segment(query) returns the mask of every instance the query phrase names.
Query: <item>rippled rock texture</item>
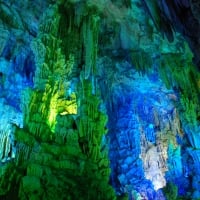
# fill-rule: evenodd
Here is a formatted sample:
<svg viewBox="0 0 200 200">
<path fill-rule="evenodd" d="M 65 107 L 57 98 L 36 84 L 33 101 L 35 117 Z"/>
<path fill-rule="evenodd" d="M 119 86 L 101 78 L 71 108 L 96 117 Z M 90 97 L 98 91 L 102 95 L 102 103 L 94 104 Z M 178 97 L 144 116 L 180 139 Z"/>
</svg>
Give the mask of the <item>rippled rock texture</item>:
<svg viewBox="0 0 200 200">
<path fill-rule="evenodd" d="M 200 95 L 199 52 L 199 4 L 195 1 L 157 1 L 119 0 L 115 1 L 107 0 L 31 1 L 0 1 L 0 165 L 0 199 L 7 200 L 71 199 L 98 200 L 130 199 L 153 200 L 192 199 L 196 200 L 200 198 L 200 156 L 199 152 L 200 144 L 200 107 L 199 101 Z"/>
</svg>

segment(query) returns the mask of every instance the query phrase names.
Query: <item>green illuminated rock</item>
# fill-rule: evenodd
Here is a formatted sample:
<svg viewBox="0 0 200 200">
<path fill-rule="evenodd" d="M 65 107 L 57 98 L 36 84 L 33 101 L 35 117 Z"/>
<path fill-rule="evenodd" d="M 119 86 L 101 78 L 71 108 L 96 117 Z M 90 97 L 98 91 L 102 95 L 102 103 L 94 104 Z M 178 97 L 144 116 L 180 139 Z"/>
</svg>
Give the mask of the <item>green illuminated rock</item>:
<svg viewBox="0 0 200 200">
<path fill-rule="evenodd" d="M 1 179 L 0 185 L 2 189 L 1 194 L 8 198 L 14 184 L 16 185 L 15 198 L 22 200 L 28 199 L 33 200 L 43 199 L 49 200 L 54 199 L 80 199 L 89 200 L 98 199 L 115 200 L 115 192 L 109 184 L 110 169 L 107 151 L 102 151 L 102 137 L 107 133 L 105 128 L 107 121 L 106 113 L 100 112 L 99 107 L 101 103 L 100 93 L 94 84 L 96 70 L 96 66 L 99 16 L 89 9 L 85 16 L 80 16 L 80 12 L 75 16 L 70 12 L 74 11 L 74 5 L 60 3 L 49 8 L 42 18 L 39 33 L 31 45 L 32 50 L 35 56 L 36 70 L 34 80 L 34 89 L 24 91 L 23 96 L 23 103 L 22 107 L 25 115 L 23 128 L 16 128 L 15 137 L 18 147 L 15 160 L 6 167 L 2 173 L 4 178 Z M 82 54 L 84 65 L 79 73 L 78 66 Z M 6 180 L 7 174 L 14 169 L 12 175 Z M 80 84 L 73 83 L 73 79 L 77 79 Z M 80 34 L 77 29 L 81 30 Z"/>
</svg>

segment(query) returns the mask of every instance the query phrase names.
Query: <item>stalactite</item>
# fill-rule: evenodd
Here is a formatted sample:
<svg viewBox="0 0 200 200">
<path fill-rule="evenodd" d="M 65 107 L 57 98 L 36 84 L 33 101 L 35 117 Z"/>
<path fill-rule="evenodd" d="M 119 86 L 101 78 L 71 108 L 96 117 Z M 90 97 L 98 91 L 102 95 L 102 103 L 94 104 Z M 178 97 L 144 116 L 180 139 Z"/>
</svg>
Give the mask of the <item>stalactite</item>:
<svg viewBox="0 0 200 200">
<path fill-rule="evenodd" d="M 27 5 L 35 7 L 42 7 L 47 1 L 41 2 L 37 0 L 28 5 L 29 1 L 21 2 L 14 1 L 10 3 L 0 2 L 0 9 L 2 13 L 0 20 L 1 37 L 0 42 L 0 83 L 1 97 L 0 106 L 4 110 L 0 112 L 1 117 L 0 146 L 0 198 L 7 199 L 98 199 L 151 199 L 159 200 L 164 199 L 163 192 L 168 199 L 182 198 L 193 199 L 200 197 L 199 124 L 199 118 L 200 108 L 199 103 L 200 75 L 192 63 L 192 54 L 181 36 L 173 32 L 171 24 L 178 21 L 180 27 L 188 37 L 193 36 L 197 40 L 195 34 L 188 35 L 187 28 L 191 29 L 194 24 L 188 24 L 189 19 L 195 24 L 195 29 L 198 35 L 198 22 L 191 20 L 197 16 L 193 1 L 190 6 L 187 1 L 176 1 L 170 4 L 163 1 L 134 1 L 88 0 L 50 1 L 50 6 L 45 12 L 39 13 L 37 9 L 24 11 Z M 179 20 L 176 9 L 182 17 L 184 13 L 186 23 Z M 43 14 L 38 27 L 38 18 Z M 145 14 L 149 12 L 153 21 Z M 198 53 L 198 48 L 194 48 L 194 54 Z M 28 43 L 33 39 L 30 50 Z M 166 35 L 171 44 L 162 36 Z M 190 17 L 191 9 L 195 16 Z M 141 5 L 146 7 L 145 13 Z M 5 126 L 12 123 L 11 127 Z M 33 17 L 32 12 L 36 12 Z"/>
<path fill-rule="evenodd" d="M 1 145 L 0 150 L 0 162 L 3 163 L 4 163 L 14 158 L 15 156 L 15 148 L 12 137 L 13 127 L 9 125 L 8 124 L 6 128 L 5 126 L 3 130 L 0 130 L 0 141 Z"/>
<path fill-rule="evenodd" d="M 88 17 L 87 21 L 86 19 L 83 25 L 83 37 L 85 49 L 85 71 L 84 78 L 87 79 L 92 75 L 92 77 L 95 73 L 96 69 L 97 48 L 98 39 L 98 35 L 99 17 L 97 16 L 93 15 L 89 17 Z"/>
<path fill-rule="evenodd" d="M 106 133 L 105 126 L 107 121 L 106 114 L 102 112 L 98 109 L 101 99 L 99 93 L 96 88 L 96 76 L 95 72 L 96 68 L 98 33 L 98 25 L 99 17 L 93 13 L 92 18 L 88 15 L 81 18 L 80 28 L 74 24 L 77 16 L 64 14 L 68 8 L 59 3 L 50 7 L 43 16 L 38 35 L 34 40 L 31 46 L 33 52 L 35 56 L 36 70 L 34 80 L 34 86 L 32 90 L 26 90 L 23 95 L 21 107 L 25 113 L 24 118 L 24 124 L 23 128 L 16 128 L 15 136 L 17 147 L 16 158 L 14 163 L 17 167 L 21 166 L 21 171 L 17 168 L 20 177 L 18 181 L 19 194 L 18 195 L 20 199 L 31 198 L 41 198 L 52 199 L 59 193 L 56 188 L 66 191 L 58 199 L 72 198 L 77 199 L 82 196 L 85 199 L 94 199 L 99 191 L 97 199 L 115 199 L 114 192 L 109 184 L 109 162 L 105 151 L 101 154 L 102 136 Z M 84 75 L 82 81 L 82 85 L 77 84 L 75 79 L 80 80 L 79 76 L 77 60 L 78 54 L 84 55 L 83 60 L 86 68 L 81 71 Z M 81 33 L 78 34 L 77 29 L 83 31 L 83 24 L 85 23 L 87 30 L 85 28 L 85 37 L 80 38 Z M 49 177 L 55 177 L 51 187 Z M 78 183 L 82 189 L 77 188 Z M 92 45 L 88 46 L 87 41 Z M 72 10 L 74 5 L 70 5 Z M 55 191 L 55 196 L 51 191 Z M 89 186 L 93 189 L 88 190 Z M 48 182 L 44 181 L 48 178 Z M 35 186 L 31 185 L 35 182 Z M 81 95 L 77 94 L 79 91 Z"/>
<path fill-rule="evenodd" d="M 1 55 L 3 51 L 6 46 L 6 41 L 7 41 L 9 36 L 9 32 L 6 30 L 5 30 L 3 25 L 0 25 L 1 35 L 0 41 L 1 45 L 0 50 L 0 55 Z"/>
<path fill-rule="evenodd" d="M 23 29 L 23 25 L 18 12 L 11 7 L 10 7 L 5 3 L 1 2 L 0 8 L 1 14 L 2 12 L 1 18 L 4 22 L 5 23 L 10 26 L 15 27 L 17 29 Z"/>
</svg>

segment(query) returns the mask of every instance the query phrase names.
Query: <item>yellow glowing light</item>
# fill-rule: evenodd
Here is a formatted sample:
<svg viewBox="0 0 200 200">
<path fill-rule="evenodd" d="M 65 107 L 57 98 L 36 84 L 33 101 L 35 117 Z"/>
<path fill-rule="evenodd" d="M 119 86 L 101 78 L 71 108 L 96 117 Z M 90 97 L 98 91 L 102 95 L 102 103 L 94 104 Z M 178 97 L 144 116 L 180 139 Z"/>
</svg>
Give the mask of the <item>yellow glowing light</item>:
<svg viewBox="0 0 200 200">
<path fill-rule="evenodd" d="M 52 131 L 54 132 L 55 127 L 56 123 L 57 109 L 57 105 L 58 93 L 56 93 L 51 99 L 50 103 L 50 107 L 48 119 L 48 123 Z"/>
<path fill-rule="evenodd" d="M 66 111 L 65 111 L 61 113 L 59 114 L 61 115 L 65 115 L 70 114 Z"/>
<path fill-rule="evenodd" d="M 75 93 L 72 93 L 70 97 L 70 100 L 65 100 L 65 104 L 64 111 L 59 114 L 61 115 L 76 114 L 77 114 L 77 106 L 76 97 Z"/>
<path fill-rule="evenodd" d="M 64 115 L 73 114 L 77 114 L 77 109 L 76 94 L 74 93 L 71 94 L 69 100 L 64 99 L 60 99 L 59 93 L 56 93 L 51 97 L 49 109 L 48 122 L 47 122 L 49 126 L 50 127 L 52 132 L 55 132 L 56 118 L 57 114 Z M 63 111 L 58 111 L 61 109 Z"/>
</svg>

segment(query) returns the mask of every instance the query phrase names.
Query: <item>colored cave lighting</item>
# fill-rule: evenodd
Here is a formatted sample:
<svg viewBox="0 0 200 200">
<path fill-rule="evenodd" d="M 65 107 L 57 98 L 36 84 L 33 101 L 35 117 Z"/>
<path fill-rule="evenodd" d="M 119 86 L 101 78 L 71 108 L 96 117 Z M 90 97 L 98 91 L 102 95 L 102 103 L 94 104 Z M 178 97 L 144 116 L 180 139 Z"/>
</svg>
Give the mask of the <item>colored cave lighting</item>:
<svg viewBox="0 0 200 200">
<path fill-rule="evenodd" d="M 77 114 L 77 107 L 76 98 L 76 94 L 74 93 L 73 92 L 70 96 L 70 100 L 65 100 L 65 104 L 64 111 L 61 112 L 60 115 L 76 114 Z"/>
<path fill-rule="evenodd" d="M 51 129 L 53 130 L 55 126 L 57 113 L 57 105 L 58 93 L 56 93 L 51 99 L 50 103 L 50 107 L 48 119 L 48 123 Z"/>
<path fill-rule="evenodd" d="M 14 146 L 13 147 L 14 139 L 12 133 L 13 133 L 13 129 L 12 125 L 8 124 L 4 125 L 2 122 L 0 129 L 0 139 L 1 143 L 0 144 L 0 162 L 4 163 L 8 161 L 13 158 L 15 158 L 15 150 L 16 150 Z"/>
<path fill-rule="evenodd" d="M 179 114 L 173 103 L 177 97 L 173 91 L 166 88 L 155 73 L 149 74 L 149 76 L 143 76 L 130 70 L 130 74 L 132 73 L 134 78 L 132 82 L 124 79 L 123 88 L 116 83 L 115 92 L 120 96 L 114 100 L 114 104 L 110 111 L 109 125 L 110 147 L 109 155 L 111 162 L 112 176 L 113 186 L 118 193 L 123 194 L 125 189 L 127 192 L 127 185 L 141 195 L 143 192 L 147 199 L 151 200 L 156 199 L 154 195 L 163 195 L 161 191 L 167 186 L 170 179 L 175 181 L 180 179 L 182 172 L 182 167 L 180 149 L 180 145 L 177 138 L 182 138 L 183 134 L 181 130 Z M 157 199 L 161 200 L 166 198 L 159 196 Z M 132 194 L 136 200 L 139 196 Z M 131 194 L 131 189 L 129 189 L 127 193 Z"/>
<path fill-rule="evenodd" d="M 48 124 L 51 129 L 52 133 L 53 132 L 55 131 L 56 119 L 57 114 L 63 115 L 76 114 L 77 114 L 77 107 L 76 94 L 72 92 L 69 99 L 59 99 L 59 96 L 57 92 L 51 99 L 50 103 L 50 107 L 48 119 Z"/>
<path fill-rule="evenodd" d="M 166 162 L 164 162 L 162 168 L 160 165 L 159 167 L 161 158 L 160 152 L 157 151 L 157 147 L 153 145 L 148 151 L 143 158 L 143 160 L 145 175 L 146 179 L 150 180 L 152 183 L 156 191 L 161 188 L 165 187 L 166 184 L 165 173 L 167 170 Z M 162 147 L 163 151 L 162 152 L 163 155 L 165 151 L 165 156 L 166 156 L 164 160 L 166 161 L 167 159 L 167 148 L 163 146 Z"/>
</svg>

